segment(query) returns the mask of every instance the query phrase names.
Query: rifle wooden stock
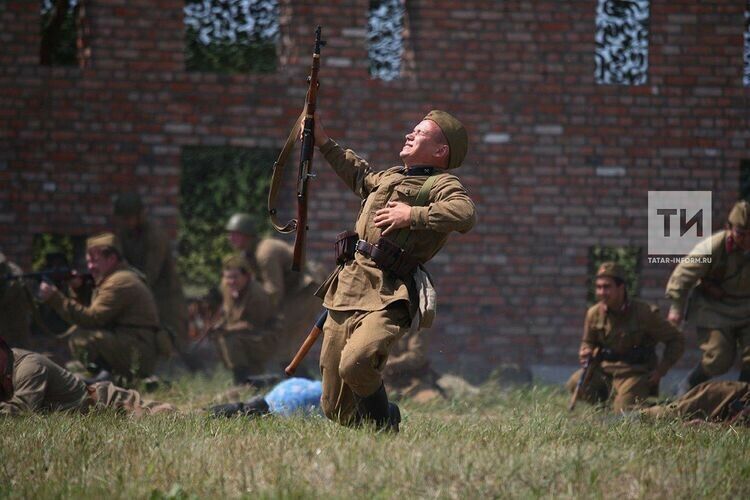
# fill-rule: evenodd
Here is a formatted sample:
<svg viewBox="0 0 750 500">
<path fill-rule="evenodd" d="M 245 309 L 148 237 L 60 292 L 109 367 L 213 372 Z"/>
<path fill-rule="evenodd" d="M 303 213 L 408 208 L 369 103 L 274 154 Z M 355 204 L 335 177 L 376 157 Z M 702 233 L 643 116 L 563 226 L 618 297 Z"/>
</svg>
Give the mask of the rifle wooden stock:
<svg viewBox="0 0 750 500">
<path fill-rule="evenodd" d="M 309 352 L 310 350 L 317 340 L 322 331 L 323 326 L 328 316 L 328 311 L 324 309 L 324 310 L 320 315 L 307 337 L 290 363 L 285 369 L 285 373 L 289 376 L 293 376 L 295 373 L 299 365 Z"/>
<path fill-rule="evenodd" d="M 569 403 L 568 410 L 571 411 L 574 409 L 578 399 L 590 382 L 596 367 L 599 363 L 600 359 L 600 348 L 595 348 L 587 357 L 582 369 L 581 375 L 577 383 Z"/>
</svg>

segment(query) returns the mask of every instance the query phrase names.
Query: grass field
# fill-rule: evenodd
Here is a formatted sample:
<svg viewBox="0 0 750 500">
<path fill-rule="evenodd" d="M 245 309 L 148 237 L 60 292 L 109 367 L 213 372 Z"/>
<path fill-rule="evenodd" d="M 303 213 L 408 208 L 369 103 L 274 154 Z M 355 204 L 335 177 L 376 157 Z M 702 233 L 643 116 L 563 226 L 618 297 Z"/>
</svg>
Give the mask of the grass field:
<svg viewBox="0 0 750 500">
<path fill-rule="evenodd" d="M 400 435 L 379 434 L 370 429 L 347 429 L 320 418 L 209 419 L 200 410 L 228 385 L 228 375 L 219 374 L 211 378 L 182 378 L 172 387 L 149 396 L 181 405 L 182 414 L 133 419 L 104 412 L 85 416 L 64 414 L 0 419 L 0 498 L 200 498 L 223 497 L 277 498 L 491 498 L 520 497 L 697 498 L 750 498 L 750 430 L 725 427 L 687 427 L 678 422 L 649 423 L 615 418 L 594 411 L 582 403 L 571 416 L 566 412 L 566 398 L 558 388 L 547 387 L 501 390 L 495 385 L 483 386 L 480 395 L 426 405 L 402 403 L 404 419 Z"/>
</svg>

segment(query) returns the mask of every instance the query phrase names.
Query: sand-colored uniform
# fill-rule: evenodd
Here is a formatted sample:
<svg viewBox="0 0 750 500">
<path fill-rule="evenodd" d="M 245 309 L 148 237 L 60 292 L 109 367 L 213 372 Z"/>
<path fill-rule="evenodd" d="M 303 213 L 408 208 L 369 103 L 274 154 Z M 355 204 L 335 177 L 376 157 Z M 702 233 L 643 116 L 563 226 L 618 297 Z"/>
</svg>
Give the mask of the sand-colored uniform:
<svg viewBox="0 0 750 500">
<path fill-rule="evenodd" d="M 67 411 L 86 412 L 92 409 L 107 407 L 135 415 L 149 414 L 175 410 L 171 405 L 154 402 L 144 402 L 137 391 L 125 389 L 108 382 L 100 382 L 89 386 L 69 372 L 42 355 L 21 349 L 13 349 L 14 359 L 13 376 L 14 396 L 8 401 L 0 403 L 0 415 L 15 415 L 27 413 L 44 413 L 56 411 Z"/>
<path fill-rule="evenodd" d="M 96 286 L 88 307 L 55 291 L 48 301 L 61 317 L 73 325 L 69 331 L 69 344 L 72 354 L 85 362 L 91 362 L 108 367 L 116 375 L 128 379 L 149 376 L 153 371 L 158 356 L 163 353 L 158 345 L 159 319 L 154 298 L 141 276 L 123 264 Z"/>
<path fill-rule="evenodd" d="M 704 373 L 711 377 L 725 373 L 731 368 L 739 351 L 743 370 L 750 370 L 750 253 L 733 247 L 729 230 L 723 230 L 709 237 L 711 253 L 710 260 L 697 254 L 698 247 L 692 251 L 688 258 L 676 266 L 667 284 L 666 295 L 672 302 L 672 309 L 681 312 L 686 311 L 687 320 L 695 326 L 703 355 L 701 363 Z"/>
<path fill-rule="evenodd" d="M 178 349 L 185 350 L 188 339 L 188 312 L 181 281 L 177 273 L 167 234 L 157 222 L 148 219 L 138 232 L 124 231 L 118 234 L 123 250 L 123 255 L 129 264 L 137 268 L 145 275 L 147 283 L 153 294 L 156 303 L 161 324 L 174 334 L 174 340 Z"/>
<path fill-rule="evenodd" d="M 322 308 L 321 300 L 313 294 L 326 277 L 320 265 L 308 260 L 302 273 L 291 270 L 293 255 L 293 246 L 283 241 L 272 238 L 265 238 L 243 253 L 255 277 L 268 297 L 270 317 L 274 317 L 273 326 L 273 334 L 276 338 L 276 347 L 273 357 L 275 361 L 289 362 L 314 323 Z"/>
<path fill-rule="evenodd" d="M 426 353 L 426 338 L 429 334 L 422 331 L 416 331 L 405 334 L 397 343 L 392 346 L 386 366 L 383 372 L 383 379 L 388 393 L 400 398 L 410 398 L 418 402 L 426 402 L 443 396 L 443 391 L 437 384 L 438 376 L 431 366 Z"/>
<path fill-rule="evenodd" d="M 257 281 L 249 280 L 246 288 L 236 299 L 222 283 L 221 289 L 223 300 L 220 320 L 213 326 L 211 332 L 219 353 L 226 367 L 234 372 L 236 381 L 247 376 L 263 373 L 266 365 L 277 346 L 277 339 L 269 322 L 272 317 L 272 312 L 269 298 Z"/>
<path fill-rule="evenodd" d="M 698 385 L 674 402 L 667 405 L 659 405 L 641 410 L 641 414 L 647 417 L 664 418 L 700 419 L 715 422 L 724 422 L 732 419 L 742 407 L 750 407 L 750 383 L 731 381 L 710 381 Z"/>
<path fill-rule="evenodd" d="M 617 360 L 603 361 L 593 374 L 587 389 L 583 395 L 583 399 L 593 403 L 609 397 L 613 398 L 613 409 L 617 412 L 634 407 L 659 389 L 648 381 L 651 372 L 657 370 L 663 375 L 678 361 L 684 351 L 684 338 L 681 332 L 662 317 L 656 308 L 645 302 L 632 298 L 620 311 L 611 311 L 602 303 L 598 303 L 587 310 L 581 347 L 593 348 L 598 347 L 606 349 L 615 356 L 623 358 Z M 579 369 L 568 380 L 567 387 L 569 391 L 573 391 L 583 371 Z M 664 344 L 663 354 L 659 360 L 654 348 L 660 343 Z M 637 348 L 639 352 L 636 359 L 634 352 Z"/>
<path fill-rule="evenodd" d="M 320 361 L 323 383 L 322 409 L 328 417 L 346 423 L 353 418 L 358 398 L 366 397 L 377 391 L 382 383 L 382 374 L 391 348 L 408 329 L 417 304 L 411 298 L 408 283 L 378 268 L 372 259 L 357 251 L 352 261 L 338 267 L 318 292 L 330 314 L 324 326 L 324 337 Z M 330 139 L 320 149 L 336 173 L 362 201 L 355 228 L 360 238 L 371 244 L 376 244 L 382 233 L 373 221 L 376 211 L 385 207 L 389 201 L 399 201 L 411 206 L 410 235 L 403 247 L 408 254 L 421 263 L 426 263 L 441 249 L 451 231 L 468 232 L 475 223 L 475 207 L 458 177 L 440 170 L 424 206 L 414 206 L 418 193 L 428 176 L 421 175 L 407 176 L 402 166 L 375 173 L 365 161 L 350 150 L 344 150 Z"/>
<path fill-rule="evenodd" d="M 30 340 L 30 325 L 33 312 L 33 303 L 30 293 L 22 279 L 8 279 L 9 275 L 20 276 L 23 272 L 18 266 L 6 259 L 4 255 L 0 252 L 0 336 L 12 347 L 27 347 Z"/>
</svg>

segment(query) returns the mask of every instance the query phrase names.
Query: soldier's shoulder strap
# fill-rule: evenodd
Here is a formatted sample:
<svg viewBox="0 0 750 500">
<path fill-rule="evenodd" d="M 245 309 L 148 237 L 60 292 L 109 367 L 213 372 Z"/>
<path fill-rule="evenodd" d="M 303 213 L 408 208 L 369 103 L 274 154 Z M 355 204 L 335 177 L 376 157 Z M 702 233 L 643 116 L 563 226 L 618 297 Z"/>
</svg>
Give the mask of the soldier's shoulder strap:
<svg viewBox="0 0 750 500">
<path fill-rule="evenodd" d="M 412 206 L 425 206 L 428 200 L 430 191 L 438 178 L 444 174 L 440 173 L 436 173 L 429 176 L 421 186 L 414 203 Z M 396 245 L 403 248 L 412 232 L 408 228 L 404 228 L 399 231 L 395 241 Z"/>
</svg>

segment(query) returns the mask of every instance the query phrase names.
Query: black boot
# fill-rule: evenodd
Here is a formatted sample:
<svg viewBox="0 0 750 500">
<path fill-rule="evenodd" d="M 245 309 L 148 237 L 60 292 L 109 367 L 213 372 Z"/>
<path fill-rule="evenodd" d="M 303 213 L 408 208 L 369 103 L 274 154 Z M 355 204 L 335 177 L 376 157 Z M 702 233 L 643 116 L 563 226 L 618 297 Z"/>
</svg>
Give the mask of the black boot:
<svg viewBox="0 0 750 500">
<path fill-rule="evenodd" d="M 360 421 L 372 421 L 379 430 L 389 430 L 395 432 L 399 432 L 400 414 L 398 406 L 393 403 L 389 403 L 384 385 L 382 383 L 378 390 L 369 396 L 360 399 L 358 407 L 358 415 Z"/>
<path fill-rule="evenodd" d="M 215 417 L 224 417 L 243 416 L 250 417 L 263 415 L 269 413 L 269 406 L 263 397 L 257 396 L 244 403 L 240 402 L 213 406 L 208 409 L 210 416 Z"/>
<path fill-rule="evenodd" d="M 750 383 L 750 368 L 742 368 L 739 375 L 738 381 L 743 382 Z"/>
<path fill-rule="evenodd" d="M 678 386 L 678 390 L 677 395 L 682 396 L 694 387 L 710 379 L 710 378 L 704 371 L 700 362 Z"/>
</svg>

